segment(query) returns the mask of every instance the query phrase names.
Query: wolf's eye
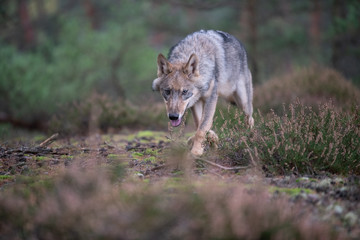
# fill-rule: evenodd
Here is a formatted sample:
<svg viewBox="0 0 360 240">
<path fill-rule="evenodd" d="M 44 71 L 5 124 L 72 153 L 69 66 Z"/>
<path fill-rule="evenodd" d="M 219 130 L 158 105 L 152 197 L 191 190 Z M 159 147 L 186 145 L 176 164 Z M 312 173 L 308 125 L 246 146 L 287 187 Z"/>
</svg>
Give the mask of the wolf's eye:
<svg viewBox="0 0 360 240">
<path fill-rule="evenodd" d="M 183 90 L 182 93 L 182 95 L 186 95 L 188 92 L 188 90 Z"/>
<path fill-rule="evenodd" d="M 165 89 L 164 92 L 165 95 L 170 95 L 170 90 L 169 89 Z"/>
</svg>

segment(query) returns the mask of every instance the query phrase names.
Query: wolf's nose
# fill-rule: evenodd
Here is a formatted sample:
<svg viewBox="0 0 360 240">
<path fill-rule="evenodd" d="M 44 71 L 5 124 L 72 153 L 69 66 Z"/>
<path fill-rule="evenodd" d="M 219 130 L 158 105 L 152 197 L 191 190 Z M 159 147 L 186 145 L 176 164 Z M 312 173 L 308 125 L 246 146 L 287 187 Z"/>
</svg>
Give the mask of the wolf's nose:
<svg viewBox="0 0 360 240">
<path fill-rule="evenodd" d="M 178 120 L 179 116 L 179 114 L 169 114 L 169 119 L 172 120 Z"/>
</svg>

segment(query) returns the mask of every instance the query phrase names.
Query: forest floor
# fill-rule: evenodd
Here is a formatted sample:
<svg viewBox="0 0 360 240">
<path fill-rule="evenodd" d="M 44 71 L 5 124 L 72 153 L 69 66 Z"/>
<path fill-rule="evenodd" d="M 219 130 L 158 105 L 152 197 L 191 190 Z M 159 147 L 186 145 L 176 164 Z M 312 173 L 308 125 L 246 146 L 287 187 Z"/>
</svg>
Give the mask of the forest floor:
<svg viewBox="0 0 360 240">
<path fill-rule="evenodd" d="M 137 132 L 126 132 L 119 134 L 96 134 L 86 137 L 74 137 L 66 139 L 56 139 L 52 142 L 47 143 L 40 147 L 39 144 L 19 145 L 6 145 L 0 146 L 0 192 L 27 178 L 35 177 L 39 179 L 46 178 L 54 178 L 72 166 L 77 165 L 86 169 L 99 167 L 103 169 L 118 169 L 118 174 L 123 179 L 134 179 L 152 184 L 170 179 L 187 178 L 195 182 L 204 179 L 214 179 L 225 184 L 240 184 L 250 188 L 254 186 L 260 186 L 264 189 L 273 197 L 285 198 L 290 205 L 296 203 L 310 209 L 315 217 L 343 233 L 350 239 L 355 239 L 360 236 L 360 176 L 337 176 L 326 173 L 315 176 L 270 176 L 259 167 L 247 166 L 242 169 L 232 169 L 231 164 L 224 162 L 213 149 L 210 160 L 230 169 L 223 169 L 200 160 L 195 161 L 188 158 L 188 164 L 181 163 L 182 156 L 188 152 L 174 148 L 174 143 L 168 136 L 168 132 L 144 131 Z M 177 143 L 181 145 L 185 149 L 186 143 Z"/>
</svg>

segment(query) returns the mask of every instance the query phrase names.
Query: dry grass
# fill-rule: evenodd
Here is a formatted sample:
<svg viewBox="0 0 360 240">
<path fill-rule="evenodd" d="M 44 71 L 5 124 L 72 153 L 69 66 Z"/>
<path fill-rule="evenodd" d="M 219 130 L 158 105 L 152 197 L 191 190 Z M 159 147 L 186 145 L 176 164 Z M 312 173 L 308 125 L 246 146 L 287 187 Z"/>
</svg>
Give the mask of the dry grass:
<svg viewBox="0 0 360 240">
<path fill-rule="evenodd" d="M 106 133 L 115 130 L 119 130 L 123 128 L 130 128 L 143 129 L 147 128 L 156 129 L 166 129 L 167 124 L 164 106 L 162 103 L 147 102 L 141 105 L 135 105 L 128 101 L 119 98 L 115 99 L 106 96 L 104 95 L 94 94 L 85 101 L 73 103 L 67 106 L 63 106 L 62 110 L 51 119 L 50 124 L 50 132 L 59 132 L 63 135 L 75 136 L 76 134 L 85 135 L 89 133 L 100 132 Z"/>
<path fill-rule="evenodd" d="M 89 171 L 74 168 L 66 171 L 54 180 L 33 180 L 16 184 L 14 188 L 4 190 L 0 196 L 0 229 L 1 239 L 339 239 L 339 235 L 328 226 L 315 220 L 309 213 L 310 209 L 303 208 L 282 198 L 274 198 L 260 189 L 252 188 L 252 190 L 238 184 L 226 184 L 222 182 L 212 180 L 189 183 L 180 179 L 171 179 L 159 181 L 154 185 L 139 181 L 125 180 L 115 181 L 104 171 L 100 169 Z"/>
</svg>

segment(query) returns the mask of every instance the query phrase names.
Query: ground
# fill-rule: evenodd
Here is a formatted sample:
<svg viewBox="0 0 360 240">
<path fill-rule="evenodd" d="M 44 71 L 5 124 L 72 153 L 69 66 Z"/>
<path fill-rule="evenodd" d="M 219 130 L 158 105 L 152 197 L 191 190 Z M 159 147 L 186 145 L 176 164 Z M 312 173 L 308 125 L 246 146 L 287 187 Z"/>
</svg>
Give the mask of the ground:
<svg viewBox="0 0 360 240">
<path fill-rule="evenodd" d="M 27 147 L 19 145 L 5 145 L 0 147 L 0 189 L 5 190 L 27 178 L 35 177 L 39 180 L 55 177 L 63 172 L 72 165 L 77 164 L 84 168 L 94 168 L 111 169 L 117 177 L 124 179 L 133 179 L 154 184 L 163 181 L 170 181 L 180 178 L 188 178 L 195 182 L 210 179 L 227 184 L 243 184 L 248 190 L 258 185 L 274 198 L 285 198 L 290 205 L 294 203 L 302 205 L 306 208 L 311 210 L 315 217 L 344 233 L 351 239 L 360 236 L 360 176 L 336 176 L 324 173 L 318 176 L 275 176 L 269 177 L 258 167 L 246 166 L 242 169 L 233 169 L 229 163 L 225 162 L 217 155 L 215 150 L 207 149 L 212 153 L 202 158 L 230 168 L 226 170 L 219 167 L 211 165 L 199 159 L 188 158 L 187 145 L 183 142 L 174 142 L 168 132 L 144 131 L 137 132 L 124 132 L 120 134 L 96 134 L 86 137 L 61 138 L 56 140 L 44 147 L 38 146 L 45 138 L 40 138 Z M 184 159 L 189 162 L 183 164 Z"/>
</svg>

